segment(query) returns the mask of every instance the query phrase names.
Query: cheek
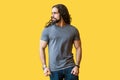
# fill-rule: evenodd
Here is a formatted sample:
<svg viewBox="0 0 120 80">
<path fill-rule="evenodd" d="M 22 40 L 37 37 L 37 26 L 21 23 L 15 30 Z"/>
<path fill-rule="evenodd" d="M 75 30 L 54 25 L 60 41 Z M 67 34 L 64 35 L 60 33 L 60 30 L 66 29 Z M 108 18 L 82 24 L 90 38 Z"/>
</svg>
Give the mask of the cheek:
<svg viewBox="0 0 120 80">
<path fill-rule="evenodd" d="M 60 16 L 58 15 L 54 16 L 57 18 L 55 19 L 60 19 Z"/>
</svg>

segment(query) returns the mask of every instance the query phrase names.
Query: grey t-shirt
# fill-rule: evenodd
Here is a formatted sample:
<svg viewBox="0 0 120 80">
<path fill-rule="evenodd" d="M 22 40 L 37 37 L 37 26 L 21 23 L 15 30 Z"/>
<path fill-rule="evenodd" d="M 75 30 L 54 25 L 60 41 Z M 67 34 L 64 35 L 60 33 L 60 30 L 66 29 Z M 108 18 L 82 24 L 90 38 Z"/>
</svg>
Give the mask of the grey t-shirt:
<svg viewBox="0 0 120 80">
<path fill-rule="evenodd" d="M 48 27 L 44 29 L 42 33 L 41 40 L 43 40 L 47 42 L 48 42 L 49 56 L 49 67 L 51 71 L 55 71 L 64 69 L 70 67 L 74 66 L 75 64 L 73 57 L 72 50 L 74 40 L 80 40 L 79 32 L 78 31 L 74 26 L 68 24 L 63 27 L 60 27 L 56 25 L 53 25 Z"/>
</svg>

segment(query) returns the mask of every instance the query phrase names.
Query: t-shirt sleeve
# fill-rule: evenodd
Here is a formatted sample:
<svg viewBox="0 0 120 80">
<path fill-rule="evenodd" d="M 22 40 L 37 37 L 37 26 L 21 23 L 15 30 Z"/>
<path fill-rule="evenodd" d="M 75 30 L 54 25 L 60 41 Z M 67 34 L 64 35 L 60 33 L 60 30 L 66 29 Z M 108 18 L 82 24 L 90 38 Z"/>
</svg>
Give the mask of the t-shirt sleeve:
<svg viewBox="0 0 120 80">
<path fill-rule="evenodd" d="M 74 40 L 80 40 L 80 35 L 78 30 L 76 29 L 75 28 L 74 36 Z"/>
<path fill-rule="evenodd" d="M 49 39 L 48 30 L 46 29 L 44 29 L 41 36 L 41 40 L 43 40 L 47 42 L 49 41 Z"/>
</svg>

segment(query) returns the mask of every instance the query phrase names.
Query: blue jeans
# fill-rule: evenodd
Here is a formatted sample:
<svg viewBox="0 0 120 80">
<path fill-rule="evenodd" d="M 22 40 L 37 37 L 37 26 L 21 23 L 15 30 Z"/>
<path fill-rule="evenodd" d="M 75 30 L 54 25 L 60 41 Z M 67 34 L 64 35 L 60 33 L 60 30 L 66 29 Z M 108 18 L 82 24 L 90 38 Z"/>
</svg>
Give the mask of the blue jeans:
<svg viewBox="0 0 120 80">
<path fill-rule="evenodd" d="M 71 73 L 71 72 L 73 68 L 74 67 L 70 67 L 62 70 L 56 71 L 51 71 L 50 80 L 80 80 L 77 78 L 79 77 L 72 74 Z"/>
</svg>

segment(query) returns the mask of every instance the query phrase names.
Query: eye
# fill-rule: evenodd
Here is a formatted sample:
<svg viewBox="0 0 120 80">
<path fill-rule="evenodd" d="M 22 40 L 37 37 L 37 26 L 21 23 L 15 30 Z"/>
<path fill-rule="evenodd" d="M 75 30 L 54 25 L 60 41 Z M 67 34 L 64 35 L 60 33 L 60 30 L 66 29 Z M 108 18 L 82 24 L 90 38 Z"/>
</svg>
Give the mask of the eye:
<svg viewBox="0 0 120 80">
<path fill-rule="evenodd" d="M 58 12 L 52 12 L 52 14 L 58 14 Z"/>
</svg>

